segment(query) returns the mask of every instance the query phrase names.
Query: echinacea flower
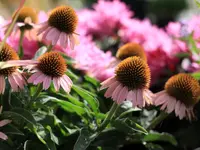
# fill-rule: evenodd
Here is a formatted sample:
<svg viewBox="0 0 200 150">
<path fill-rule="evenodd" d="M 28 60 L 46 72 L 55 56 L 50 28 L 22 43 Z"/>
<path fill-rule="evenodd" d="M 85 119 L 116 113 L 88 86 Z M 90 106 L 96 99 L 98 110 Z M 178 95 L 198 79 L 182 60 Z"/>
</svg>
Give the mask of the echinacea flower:
<svg viewBox="0 0 200 150">
<path fill-rule="evenodd" d="M 32 39 L 34 33 L 33 33 L 34 31 L 32 30 L 37 22 L 37 14 L 35 10 L 33 8 L 29 7 L 23 7 L 20 11 L 17 19 L 13 29 L 13 33 L 16 34 L 18 33 L 16 32 L 23 31 L 27 31 L 26 34 L 27 32 L 26 36 L 30 39 Z M 14 19 L 10 20 L 8 24 L 5 26 L 6 28 L 9 27 L 12 22 L 12 21 Z M 14 18 L 16 15 L 17 10 L 13 15 L 12 19 L 13 18 Z"/>
<path fill-rule="evenodd" d="M 10 84 L 12 89 L 16 92 L 20 89 L 23 89 L 26 84 L 26 83 L 19 69 L 16 67 L 17 65 L 15 66 L 2 69 L 0 69 L 0 94 L 3 94 L 5 90 L 6 82 L 5 83 L 5 78 L 8 78 L 8 80 Z M 20 59 L 19 58 L 17 54 L 12 47 L 11 48 L 8 44 L 4 44 L 4 45 L 1 51 L 0 52 L 0 61 L 6 62 L 9 61 L 15 60 L 16 62 Z"/>
<path fill-rule="evenodd" d="M 150 90 L 148 90 L 150 83 L 150 70 L 146 62 L 145 62 L 140 58 L 136 56 L 132 57 L 130 57 L 120 62 L 116 68 L 115 72 L 115 76 L 112 77 L 101 83 L 101 89 L 103 89 L 108 88 L 104 96 L 107 98 L 111 97 L 116 103 L 120 104 L 124 101 L 126 100 L 130 100 L 135 108 L 137 106 L 141 108 L 145 106 L 145 103 L 150 104 L 151 104 L 153 93 L 152 94 Z"/>
<path fill-rule="evenodd" d="M 72 50 L 73 49 L 77 41 L 75 32 L 78 22 L 78 18 L 73 8 L 69 6 L 59 6 L 52 10 L 47 21 L 43 23 L 41 23 L 41 26 L 38 31 L 38 35 L 42 33 L 44 33 L 42 37 L 43 41 L 44 40 L 50 41 L 52 45 L 54 45 L 59 44 L 61 47 L 66 48 L 68 45 L 69 44 Z"/>
<path fill-rule="evenodd" d="M 172 113 L 170 112 L 175 111 L 175 115 L 180 118 L 180 120 L 184 118 L 185 117 L 191 120 L 196 117 L 195 116 L 193 110 L 194 105 L 199 101 L 200 91 L 200 86 L 198 82 L 198 81 L 188 74 L 182 73 L 181 73 L 171 77 L 166 83 L 165 86 L 165 90 L 162 91 L 155 94 L 154 104 L 157 106 L 161 105 L 161 110 L 165 110 L 168 113 Z"/>
<path fill-rule="evenodd" d="M 38 63 L 35 65 L 30 67 L 33 71 L 33 73 L 28 80 L 28 83 L 32 83 L 35 85 L 40 84 L 38 83 L 43 83 L 43 89 L 46 90 L 50 87 L 51 82 L 52 80 L 56 91 L 58 91 L 60 88 L 61 87 L 63 88 L 65 92 L 69 93 L 71 89 L 72 83 L 71 79 L 65 74 L 67 67 L 64 58 L 57 52 L 47 52 L 38 58 Z"/>
<path fill-rule="evenodd" d="M 140 57 L 143 61 L 147 62 L 147 60 L 145 52 L 143 48 L 140 44 L 132 42 L 128 43 L 127 43 L 121 46 L 118 50 L 116 54 L 116 59 L 112 61 L 110 65 L 108 66 L 110 67 L 115 66 L 121 61 L 129 57 L 136 56 Z"/>
</svg>

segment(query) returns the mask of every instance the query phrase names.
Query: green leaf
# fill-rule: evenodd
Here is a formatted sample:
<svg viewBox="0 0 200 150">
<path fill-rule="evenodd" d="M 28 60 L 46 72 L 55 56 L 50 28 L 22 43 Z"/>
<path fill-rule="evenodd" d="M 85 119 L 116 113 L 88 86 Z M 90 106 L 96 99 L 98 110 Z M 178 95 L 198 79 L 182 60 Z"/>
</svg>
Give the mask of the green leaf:
<svg viewBox="0 0 200 150">
<path fill-rule="evenodd" d="M 99 85 L 99 83 L 96 79 L 86 75 L 84 77 L 86 81 L 90 82 L 91 83 L 95 86 L 98 87 Z"/>
<path fill-rule="evenodd" d="M 199 51 L 196 45 L 196 42 L 193 38 L 193 33 L 188 36 L 189 50 L 191 50 L 192 53 L 198 54 L 199 52 Z"/>
<path fill-rule="evenodd" d="M 50 134 L 51 140 L 58 145 L 59 145 L 59 142 L 58 137 L 56 137 L 52 130 L 50 126 L 48 126 L 46 127 Z"/>
<path fill-rule="evenodd" d="M 84 128 L 80 131 L 80 134 L 77 141 L 76 142 L 73 150 L 86 150 L 87 148 L 90 144 L 96 137 L 97 135 L 92 133 L 88 130 Z"/>
<path fill-rule="evenodd" d="M 77 80 L 79 79 L 79 77 L 71 71 L 68 69 L 67 70 L 66 74 L 71 78 Z"/>
<path fill-rule="evenodd" d="M 47 47 L 46 46 L 42 46 L 42 47 L 38 49 L 38 50 L 35 54 L 33 59 L 35 60 L 40 56 L 44 54 L 47 50 Z"/>
<path fill-rule="evenodd" d="M 127 134 L 133 134 L 137 132 L 143 133 L 146 134 L 148 133 L 143 127 L 136 123 L 128 119 L 116 119 L 118 120 L 114 120 L 112 123 L 113 126 L 120 131 L 121 131 Z"/>
<path fill-rule="evenodd" d="M 67 101 L 61 100 L 55 100 L 54 98 L 53 102 L 56 102 L 60 107 L 69 112 L 74 112 L 81 116 L 87 113 L 86 109 L 79 106 L 73 104 Z"/>
<path fill-rule="evenodd" d="M 200 0 L 195 0 L 197 6 L 200 8 Z"/>
<path fill-rule="evenodd" d="M 200 80 L 200 72 L 194 72 L 196 73 L 191 73 L 191 74 L 195 79 Z"/>
<path fill-rule="evenodd" d="M 29 111 L 22 108 L 15 108 L 10 111 L 4 111 L 3 114 L 4 115 L 7 117 L 9 117 L 13 119 L 19 118 L 22 119 L 28 123 L 30 123 L 34 125 L 36 125 L 36 122 L 33 116 Z"/>
<path fill-rule="evenodd" d="M 175 56 L 179 58 L 186 58 L 190 57 L 190 53 L 186 52 L 179 52 L 181 53 L 177 53 Z"/>
<path fill-rule="evenodd" d="M 7 125 L 2 127 L 1 126 L 1 130 L 6 134 L 10 134 L 19 135 L 24 135 L 24 133 L 22 133 L 19 129 L 14 126 L 10 124 Z"/>
<path fill-rule="evenodd" d="M 99 111 L 99 104 L 97 99 L 93 96 L 89 94 L 89 92 L 77 86 L 73 85 L 72 89 L 73 88 L 84 100 L 86 100 L 89 105 L 95 113 L 98 113 Z"/>
<path fill-rule="evenodd" d="M 148 133 L 150 134 L 144 136 L 143 141 L 146 142 L 163 141 L 168 142 L 175 146 L 177 146 L 177 142 L 173 135 L 166 133 L 150 132 L 152 133 Z"/>
<path fill-rule="evenodd" d="M 151 143 L 147 143 L 146 145 L 145 143 L 145 147 L 149 150 L 163 150 L 165 149 L 160 146 L 161 145 Z"/>
</svg>

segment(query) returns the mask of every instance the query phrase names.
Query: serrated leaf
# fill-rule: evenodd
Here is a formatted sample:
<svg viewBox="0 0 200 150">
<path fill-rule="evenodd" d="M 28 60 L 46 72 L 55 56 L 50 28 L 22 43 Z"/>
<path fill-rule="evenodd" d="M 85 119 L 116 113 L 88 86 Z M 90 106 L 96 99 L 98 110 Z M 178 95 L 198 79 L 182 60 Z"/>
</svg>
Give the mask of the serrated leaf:
<svg viewBox="0 0 200 150">
<path fill-rule="evenodd" d="M 142 140 L 146 142 L 163 141 L 168 142 L 175 146 L 177 146 L 177 142 L 173 135 L 172 135 L 168 133 L 164 133 L 153 132 L 149 133 L 147 136 L 146 134 Z"/>
<path fill-rule="evenodd" d="M 89 105 L 95 113 L 98 113 L 99 111 L 99 104 L 97 99 L 93 96 L 88 93 L 89 92 L 77 86 L 73 85 L 73 87 L 72 87 L 77 93 L 78 94 L 85 100 L 86 100 Z"/>
<path fill-rule="evenodd" d="M 39 48 L 35 54 L 33 59 L 36 60 L 37 60 L 38 57 L 42 55 L 47 51 L 47 47 L 45 46 L 41 46 L 43 47 Z"/>
<path fill-rule="evenodd" d="M 28 123 L 30 123 L 34 125 L 36 125 L 36 122 L 33 116 L 29 111 L 22 108 L 15 108 L 10 111 L 4 111 L 3 114 L 4 115 L 11 118 L 16 119 L 18 116 L 21 120 L 22 119 Z"/>
<path fill-rule="evenodd" d="M 76 142 L 73 150 L 86 150 L 87 148 L 90 144 L 96 137 L 96 135 L 92 133 L 88 130 L 84 128 L 80 131 L 80 134 Z"/>
</svg>

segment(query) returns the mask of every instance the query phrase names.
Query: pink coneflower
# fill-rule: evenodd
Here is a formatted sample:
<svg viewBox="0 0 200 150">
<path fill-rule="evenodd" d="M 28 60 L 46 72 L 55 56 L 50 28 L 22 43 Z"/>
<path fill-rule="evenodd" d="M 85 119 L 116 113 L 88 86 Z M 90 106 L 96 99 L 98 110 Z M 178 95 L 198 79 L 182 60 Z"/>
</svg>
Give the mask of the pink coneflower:
<svg viewBox="0 0 200 150">
<path fill-rule="evenodd" d="M 3 69 L 0 70 L 0 94 L 3 94 L 5 90 L 5 84 L 6 86 L 5 78 L 8 78 L 8 80 L 10 84 L 12 89 L 16 92 L 20 89 L 23 89 L 26 84 L 26 83 L 19 69 L 15 66 L 13 67 L 11 67 Z M 0 52 L 0 61 L 5 61 L 15 60 L 19 60 L 19 58 L 17 54 L 14 50 L 14 49 L 9 46 L 8 44 L 4 44 L 4 45 L 1 51 Z"/>
<path fill-rule="evenodd" d="M 2 127 L 12 122 L 11 120 L 5 119 L 3 120 L 1 120 L 0 123 L 0 127 Z M 0 139 L 5 140 L 9 139 L 8 138 L 6 134 L 2 132 L 0 132 Z M 2 112 L 2 106 L 0 106 L 0 115 Z"/>
<path fill-rule="evenodd" d="M 133 107 L 137 106 L 141 108 L 145 106 L 145 103 L 150 104 L 151 104 L 153 94 L 148 89 L 150 82 L 150 70 L 147 64 L 140 58 L 136 56 L 132 57 L 130 57 L 120 62 L 116 68 L 115 72 L 115 76 L 108 79 L 102 83 L 100 84 L 102 85 L 101 89 L 108 88 L 104 96 L 107 98 L 111 97 L 114 101 L 119 104 L 123 102 L 124 100 L 128 100 L 132 101 Z"/>
<path fill-rule="evenodd" d="M 60 85 L 64 90 L 65 92 L 69 93 L 71 89 L 72 83 L 71 79 L 65 74 L 67 67 L 64 58 L 57 52 L 48 52 L 39 57 L 37 65 L 31 66 L 31 69 L 33 69 L 33 73 L 34 72 L 28 80 L 29 83 L 34 83 L 32 84 L 36 85 L 40 83 L 43 83 L 43 89 L 47 90 L 50 86 L 52 80 L 56 91 L 57 91 L 60 89 Z"/>
<path fill-rule="evenodd" d="M 197 80 L 193 78 L 193 77 L 189 75 L 184 73 L 180 73 L 171 77 L 166 83 L 165 86 L 165 90 L 162 91 L 156 94 L 154 102 L 156 106 L 161 105 L 161 110 L 165 110 L 168 113 L 172 113 L 170 112 L 175 111 L 175 115 L 182 119 L 185 117 L 191 120 L 195 117 L 193 112 L 193 108 L 195 104 L 199 101 L 200 91 L 200 86 Z"/>
<path fill-rule="evenodd" d="M 15 34 L 20 31 L 26 31 L 26 36 L 30 39 L 34 38 L 33 37 L 34 31 L 32 29 L 34 28 L 35 24 L 37 21 L 37 14 L 35 10 L 33 8 L 29 7 L 23 7 L 20 11 L 14 27 L 13 30 L 13 34 Z M 5 26 L 6 28 L 9 27 L 12 22 L 12 21 L 13 20 L 9 21 L 9 23 Z M 14 13 L 12 18 L 14 18 L 16 14 L 16 12 Z"/>
<path fill-rule="evenodd" d="M 64 48 L 66 48 L 68 45 L 69 44 L 72 50 L 73 48 L 74 50 L 74 46 L 76 43 L 76 35 L 75 31 L 78 23 L 78 18 L 74 9 L 69 6 L 60 6 L 52 10 L 48 19 L 46 22 L 42 23 L 40 28 L 38 31 L 38 35 L 42 33 L 44 33 L 42 39 L 43 37 L 43 40 L 51 41 L 52 45 L 54 45 L 58 44 Z"/>
</svg>

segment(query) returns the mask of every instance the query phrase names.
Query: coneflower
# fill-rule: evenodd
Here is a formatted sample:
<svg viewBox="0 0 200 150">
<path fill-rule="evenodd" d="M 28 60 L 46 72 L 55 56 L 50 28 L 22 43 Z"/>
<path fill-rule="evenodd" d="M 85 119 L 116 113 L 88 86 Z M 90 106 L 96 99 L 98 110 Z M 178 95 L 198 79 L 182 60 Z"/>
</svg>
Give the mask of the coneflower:
<svg viewBox="0 0 200 150">
<path fill-rule="evenodd" d="M 38 31 L 38 35 L 42 33 L 44 33 L 42 37 L 43 39 L 44 40 L 51 41 L 52 45 L 54 45 L 58 44 L 63 47 L 66 48 L 68 45 L 69 44 L 72 50 L 73 48 L 74 50 L 74 46 L 76 43 L 75 31 L 78 23 L 78 19 L 77 15 L 75 11 L 72 7 L 68 6 L 59 6 L 52 10 L 47 21 L 41 24 L 41 26 Z"/>
<path fill-rule="evenodd" d="M 154 101 L 154 103 L 156 106 L 161 105 L 161 110 L 165 110 L 168 113 L 172 113 L 170 112 L 175 111 L 175 115 L 182 119 L 185 117 L 189 119 L 190 120 L 191 120 L 196 117 L 195 116 L 193 112 L 193 108 L 195 104 L 199 101 L 200 91 L 200 87 L 198 81 L 195 79 L 190 75 L 184 73 L 180 73 L 171 77 L 166 83 L 165 85 L 165 89 L 162 91 L 156 94 Z"/>
<path fill-rule="evenodd" d="M 26 83 L 22 75 L 21 76 L 21 71 L 15 66 L 6 68 L 0 70 L 0 94 L 2 94 L 4 93 L 6 84 L 5 80 L 7 77 L 10 84 L 13 91 L 18 91 L 19 89 L 23 89 L 26 84 Z M 14 60 L 15 61 L 19 60 L 19 58 L 17 54 L 14 49 L 7 44 L 4 44 L 4 45 L 1 51 L 0 52 L 0 61 L 1 61 L 5 62 Z"/>
<path fill-rule="evenodd" d="M 43 83 L 43 89 L 47 90 L 50 86 L 52 80 L 56 91 L 58 91 L 60 88 L 61 87 L 63 88 L 65 92 L 69 93 L 71 89 L 72 83 L 71 79 L 65 74 L 67 67 L 64 58 L 57 52 L 47 52 L 38 58 L 38 63 L 35 65 L 30 67 L 32 68 L 33 73 L 29 79 L 28 80 L 29 83 L 34 83 L 32 84 L 36 85 L 40 83 Z"/>
<path fill-rule="evenodd" d="M 147 60 L 145 52 L 142 46 L 137 43 L 134 43 L 133 42 L 125 44 L 119 48 L 116 54 L 116 59 L 112 61 L 110 65 L 108 66 L 113 67 L 114 67 L 120 62 L 125 59 L 129 57 L 136 56 L 140 57 L 143 61 L 147 62 Z"/>
<path fill-rule="evenodd" d="M 37 22 L 37 14 L 35 10 L 33 8 L 29 7 L 23 7 L 20 11 L 14 27 L 13 29 L 13 33 L 15 34 L 19 31 L 23 32 L 26 31 L 27 31 L 27 34 L 26 34 L 29 39 L 33 37 L 33 32 L 31 32 L 34 27 Z M 7 28 L 11 24 L 13 19 L 5 26 Z M 14 18 L 16 16 L 16 12 L 14 13 L 12 18 Z"/>
<path fill-rule="evenodd" d="M 132 101 L 133 107 L 144 107 L 146 103 L 151 104 L 153 93 L 149 90 L 148 90 L 150 83 L 150 70 L 146 62 L 145 62 L 140 58 L 136 56 L 132 57 L 130 57 L 120 62 L 116 68 L 115 72 L 115 76 L 112 77 L 101 83 L 101 89 L 108 88 L 104 96 L 107 98 L 111 97 L 114 101 L 119 104 L 126 100 L 128 100 Z"/>
</svg>

